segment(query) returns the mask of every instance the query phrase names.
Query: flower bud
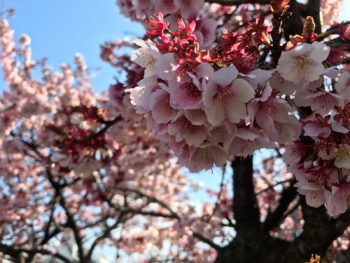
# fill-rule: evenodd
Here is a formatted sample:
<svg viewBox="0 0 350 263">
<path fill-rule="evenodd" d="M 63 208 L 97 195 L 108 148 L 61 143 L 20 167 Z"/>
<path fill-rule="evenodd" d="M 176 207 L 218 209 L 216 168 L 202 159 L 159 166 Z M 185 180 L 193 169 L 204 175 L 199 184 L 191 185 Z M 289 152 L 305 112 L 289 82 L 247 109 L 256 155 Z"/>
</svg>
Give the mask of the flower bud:
<svg viewBox="0 0 350 263">
<path fill-rule="evenodd" d="M 315 24 L 314 20 L 312 16 L 308 16 L 305 21 L 303 31 L 304 42 L 309 43 L 313 42 L 315 39 L 315 33 L 314 35 L 315 27 L 316 27 Z"/>
</svg>

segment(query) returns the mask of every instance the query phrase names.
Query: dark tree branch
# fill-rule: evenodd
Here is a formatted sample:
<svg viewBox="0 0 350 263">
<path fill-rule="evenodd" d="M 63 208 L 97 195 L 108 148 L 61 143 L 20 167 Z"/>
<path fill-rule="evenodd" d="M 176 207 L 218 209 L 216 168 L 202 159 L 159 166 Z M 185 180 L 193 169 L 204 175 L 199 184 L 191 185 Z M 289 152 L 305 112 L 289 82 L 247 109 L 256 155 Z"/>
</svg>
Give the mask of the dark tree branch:
<svg viewBox="0 0 350 263">
<path fill-rule="evenodd" d="M 93 140 L 104 134 L 109 128 L 115 124 L 123 119 L 121 116 L 118 116 L 113 119 L 114 120 L 109 121 L 105 121 L 104 123 L 104 127 L 95 133 L 82 139 L 74 142 L 79 142 L 79 143 Z"/>
<path fill-rule="evenodd" d="M 254 191 L 253 178 L 253 158 L 254 157 L 250 156 L 244 159 L 240 158 L 236 158 L 232 163 L 233 171 L 233 187 L 234 191 L 233 210 L 236 223 L 236 227 L 237 235 L 245 236 L 246 235 L 250 236 L 251 233 L 256 234 L 260 231 L 261 227 L 260 218 L 260 213 L 256 198 Z"/>
<path fill-rule="evenodd" d="M 158 199 L 152 196 L 150 196 L 138 190 L 134 189 L 128 189 L 124 188 L 122 189 L 118 189 L 124 192 L 127 192 L 134 193 L 142 198 L 146 198 L 150 203 L 156 203 L 162 207 L 170 212 L 171 217 L 175 218 L 180 219 L 176 212 L 171 209 L 168 204 L 167 204 L 161 200 Z"/>
<path fill-rule="evenodd" d="M 295 181 L 295 179 L 290 178 L 292 179 L 287 179 L 283 181 L 278 182 L 274 184 L 270 185 L 267 187 L 257 192 L 256 195 L 259 195 L 265 192 L 274 188 L 279 185 L 281 185 Z"/>
<path fill-rule="evenodd" d="M 20 262 L 21 260 L 21 255 L 20 251 L 17 250 L 10 246 L 2 244 L 0 244 L 0 251 L 4 254 L 9 256 L 15 262 Z"/>
<path fill-rule="evenodd" d="M 81 229 L 85 229 L 92 228 L 104 222 L 110 218 L 114 218 L 113 217 L 112 215 L 108 215 L 103 217 L 102 217 L 98 220 L 92 223 L 84 225 L 85 226 L 81 227 Z"/>
<path fill-rule="evenodd" d="M 293 206 L 287 211 L 284 214 L 280 221 L 281 222 L 294 212 L 299 206 L 300 208 L 300 200 L 297 200 Z"/>
<path fill-rule="evenodd" d="M 124 215 L 124 213 L 121 213 L 118 218 L 114 224 L 108 227 L 108 225 L 106 228 L 102 235 L 101 235 L 94 240 L 87 254 L 86 259 L 89 262 L 91 260 L 94 250 L 100 241 L 101 241 L 109 237 L 112 231 L 113 230 L 118 227 L 118 226 L 121 222 Z"/>
<path fill-rule="evenodd" d="M 54 227 L 54 230 L 47 234 L 43 240 L 42 240 L 40 244 L 43 245 L 45 244 L 54 237 L 62 231 L 60 229 L 56 227 L 55 229 Z"/>
<path fill-rule="evenodd" d="M 82 237 L 81 237 L 79 228 L 78 227 L 73 216 L 70 212 L 66 204 L 66 202 L 62 192 L 62 187 L 59 183 L 55 181 L 51 172 L 47 167 L 46 172 L 49 181 L 51 185 L 55 190 L 55 195 L 57 195 L 59 199 L 59 203 L 65 212 L 67 219 L 67 227 L 71 228 L 73 232 L 74 237 L 78 250 L 78 256 L 81 262 L 84 262 L 84 253 Z"/>
<path fill-rule="evenodd" d="M 146 211 L 142 210 L 134 209 L 129 208 L 125 209 L 120 208 L 121 211 L 125 213 L 135 214 L 137 215 L 141 215 L 157 217 L 167 218 L 171 219 L 175 219 L 179 220 L 180 219 L 178 215 L 174 214 L 170 214 L 158 212 L 152 211 Z"/>
<path fill-rule="evenodd" d="M 10 257 L 14 259 L 15 262 L 21 262 L 21 255 L 22 253 L 29 254 L 38 254 L 51 256 L 61 260 L 62 261 L 66 263 L 73 263 L 69 259 L 59 253 L 50 251 L 45 249 L 38 249 L 34 248 L 32 249 L 18 248 L 14 246 L 9 246 L 4 244 L 0 244 L 0 252 L 10 256 Z"/>
<path fill-rule="evenodd" d="M 147 195 L 135 189 L 118 189 L 125 193 L 129 191 L 149 200 L 149 203 L 156 203 L 158 204 L 169 211 L 169 213 L 164 213 L 153 211 L 144 211 L 142 207 L 138 209 L 130 208 L 126 202 L 123 207 L 117 206 L 110 200 L 107 195 L 103 193 L 100 188 L 100 193 L 103 200 L 107 203 L 109 207 L 113 208 L 115 211 L 120 212 L 126 214 L 131 214 L 135 215 L 136 214 L 150 216 L 158 217 L 169 218 L 180 220 L 180 217 L 166 204 L 162 201 L 157 199 L 157 198 L 150 196 Z M 146 206 L 148 205 L 147 203 Z"/>
<path fill-rule="evenodd" d="M 281 26 L 281 22 L 280 18 L 278 14 L 274 14 L 272 19 L 272 23 L 273 27 L 271 34 L 272 40 L 271 54 L 273 65 L 274 66 L 278 65 L 278 61 L 282 52 L 282 48 L 281 48 L 280 44 L 282 37 Z"/>
<path fill-rule="evenodd" d="M 67 217 L 67 226 L 71 228 L 73 232 L 74 238 L 77 245 L 78 251 L 78 256 L 81 262 L 85 262 L 84 259 L 84 254 L 83 243 L 82 238 L 80 234 L 80 230 L 77 225 L 72 214 L 70 212 L 67 206 L 66 205 L 65 200 L 62 194 L 60 194 L 60 204 L 64 210 Z"/>
<path fill-rule="evenodd" d="M 193 236 L 202 242 L 205 243 L 211 247 L 218 251 L 222 250 L 223 248 L 214 243 L 213 241 L 205 237 L 201 234 L 197 232 L 193 231 Z"/>
<path fill-rule="evenodd" d="M 323 206 L 319 208 L 312 208 L 307 205 L 304 197 L 301 197 L 302 210 L 305 223 L 303 229 L 303 233 L 294 241 L 290 247 L 290 254 L 301 255 L 305 255 L 313 253 L 316 253 L 322 256 L 325 254 L 328 248 L 332 243 L 335 239 L 342 235 L 347 228 L 350 224 L 350 210 L 336 218 L 332 218 L 328 215 L 325 207 Z"/>
<path fill-rule="evenodd" d="M 169 214 L 153 211 L 144 211 L 141 209 L 134 209 L 126 207 L 117 207 L 109 200 L 105 194 L 101 193 L 103 198 L 108 204 L 109 206 L 113 208 L 117 211 L 122 211 L 122 214 L 133 214 L 150 216 L 168 218 L 172 219 L 181 220 L 180 216 L 175 212 L 164 202 L 154 197 L 150 196 L 135 189 L 118 189 L 124 192 L 129 192 L 133 193 L 142 198 L 146 198 L 150 203 L 156 203 L 167 210 L 168 210 Z M 195 231 L 191 231 L 193 232 L 193 236 L 199 240 L 207 244 L 211 247 L 217 250 L 217 251 L 222 250 L 222 247 L 221 247 L 217 245 L 211 240 L 205 237 L 199 233 Z"/>
<path fill-rule="evenodd" d="M 52 205 L 50 213 L 49 219 L 44 229 L 44 236 L 40 244 L 43 245 L 47 243 L 50 239 L 60 233 L 60 229 L 56 228 L 50 233 L 50 227 L 53 220 L 53 216 L 56 199 L 58 199 L 58 202 L 65 212 L 67 218 L 67 222 L 64 226 L 72 229 L 75 241 L 78 248 L 78 255 L 80 262 L 89 262 L 91 259 L 85 258 L 83 244 L 83 239 L 81 236 L 80 230 L 75 221 L 74 217 L 69 210 L 66 203 L 62 190 L 64 187 L 69 186 L 67 183 L 61 184 L 57 181 L 55 179 L 52 174 L 50 169 L 46 167 L 46 174 L 49 181 L 51 185 L 55 191 L 55 195 L 52 201 Z M 123 119 L 121 116 L 117 116 L 117 117 L 109 121 L 103 121 L 104 126 L 94 134 L 80 140 L 77 142 L 83 142 L 93 140 L 98 137 L 103 135 L 108 129 L 116 123 Z M 31 151 L 37 156 L 39 160 L 44 162 L 48 159 L 40 153 L 38 149 L 39 146 L 34 142 L 28 141 L 20 138 L 23 144 L 25 144 L 28 148 Z M 37 251 L 32 250 L 27 252 L 28 256 L 28 262 L 30 262 L 37 252 Z M 12 136 L 18 136 L 17 134 L 13 133 Z M 72 181 L 76 183 L 76 180 Z M 95 246 L 98 244 L 96 242 Z M 93 251 L 92 248 L 91 255 Z"/>
<path fill-rule="evenodd" d="M 285 213 L 287 210 L 291 202 L 296 198 L 297 194 L 296 188 L 294 187 L 294 183 L 291 183 L 291 185 L 283 190 L 282 194 L 277 207 L 273 212 L 269 213 L 268 214 L 264 222 L 263 227 L 264 231 L 267 233 L 272 229 L 273 229 L 275 226 L 276 228 L 283 218 Z"/>
<path fill-rule="evenodd" d="M 37 146 L 34 142 L 30 142 L 26 141 L 22 138 L 20 138 L 21 142 L 28 147 L 31 151 L 35 153 L 41 161 L 42 161 L 46 160 L 45 156 L 43 156 L 37 148 Z"/>
<path fill-rule="evenodd" d="M 45 245 L 51 238 L 57 234 L 56 231 L 60 232 L 60 230 L 56 228 L 53 232 L 50 233 L 50 228 L 53 222 L 54 216 L 55 207 L 56 203 L 57 194 L 55 194 L 55 195 L 51 201 L 51 205 L 49 219 L 44 228 L 44 236 L 41 242 L 40 243 L 41 245 Z M 51 234 L 55 233 L 54 234 L 54 235 Z"/>
</svg>

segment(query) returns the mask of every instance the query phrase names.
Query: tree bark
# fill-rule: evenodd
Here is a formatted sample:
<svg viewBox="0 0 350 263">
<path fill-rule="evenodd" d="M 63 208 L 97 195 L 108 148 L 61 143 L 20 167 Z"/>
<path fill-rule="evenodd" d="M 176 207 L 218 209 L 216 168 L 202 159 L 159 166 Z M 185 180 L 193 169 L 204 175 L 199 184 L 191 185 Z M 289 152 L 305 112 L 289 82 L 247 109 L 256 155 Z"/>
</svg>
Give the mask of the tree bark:
<svg viewBox="0 0 350 263">
<path fill-rule="evenodd" d="M 282 192 L 280 200 L 280 204 L 262 223 L 260 216 L 253 184 L 253 161 L 251 156 L 245 159 L 238 159 L 232 162 L 233 171 L 233 208 L 234 214 L 236 235 L 233 241 L 228 245 L 218 251 L 216 263 L 250 263 L 254 262 L 265 263 L 281 262 L 286 263 L 303 263 L 308 261 L 312 254 L 325 255 L 328 248 L 337 237 L 341 236 L 350 224 L 350 211 L 336 218 L 331 218 L 326 212 L 325 207 L 316 208 L 312 208 L 307 205 L 304 197 L 298 195 L 293 185 L 285 188 Z M 269 230 L 280 225 L 289 206 L 296 198 L 299 198 L 305 223 L 303 228 L 303 232 L 293 241 L 288 241 L 276 238 L 269 235 Z"/>
<path fill-rule="evenodd" d="M 260 215 L 253 184 L 253 157 L 251 156 L 245 159 L 237 159 L 232 162 L 233 174 L 233 187 L 234 191 L 233 196 L 233 212 L 234 212 L 236 236 L 234 240 L 226 247 L 219 251 L 216 263 L 239 263 L 264 262 L 268 263 L 275 262 L 279 262 L 281 257 L 280 252 L 286 250 L 289 244 L 288 242 L 282 240 L 274 239 L 265 231 L 263 225 L 260 220 Z"/>
</svg>

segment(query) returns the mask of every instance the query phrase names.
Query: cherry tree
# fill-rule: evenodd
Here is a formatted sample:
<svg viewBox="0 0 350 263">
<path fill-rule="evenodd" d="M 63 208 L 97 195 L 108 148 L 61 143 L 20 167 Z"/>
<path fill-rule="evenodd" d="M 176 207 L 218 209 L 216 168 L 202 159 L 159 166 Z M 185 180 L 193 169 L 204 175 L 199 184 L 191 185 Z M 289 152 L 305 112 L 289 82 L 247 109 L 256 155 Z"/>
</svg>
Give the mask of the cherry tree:
<svg viewBox="0 0 350 263">
<path fill-rule="evenodd" d="M 60 73 L 50 69 L 44 60 L 32 60 L 29 36 L 22 36 L 17 47 L 8 21 L 4 18 L 0 25 L 1 59 L 5 80 L 9 87 L 0 98 L 0 169 L 1 187 L 0 250 L 4 257 L 15 262 L 41 262 L 50 258 L 65 262 L 92 262 L 96 247 L 106 246 L 117 251 L 118 260 L 125 258 L 131 262 L 320 262 L 320 257 L 326 262 L 347 262 L 350 257 L 349 243 L 350 157 L 350 75 L 349 71 L 350 23 L 338 21 L 341 1 L 331 0 L 192 0 L 118 0 L 117 4 L 124 15 L 143 24 L 147 34 L 136 41 L 118 40 L 101 45 L 101 58 L 117 69 L 117 78 L 105 94 L 95 95 L 90 84 L 89 71 L 81 55 L 77 55 L 72 66 L 62 64 Z M 219 188 L 205 188 L 191 181 L 184 167 L 193 172 L 216 170 L 211 176 L 221 176 Z M 66 255 L 54 243 L 73 245 L 76 252 Z M 196 203 L 193 192 L 204 190 L 209 197 Z"/>
</svg>

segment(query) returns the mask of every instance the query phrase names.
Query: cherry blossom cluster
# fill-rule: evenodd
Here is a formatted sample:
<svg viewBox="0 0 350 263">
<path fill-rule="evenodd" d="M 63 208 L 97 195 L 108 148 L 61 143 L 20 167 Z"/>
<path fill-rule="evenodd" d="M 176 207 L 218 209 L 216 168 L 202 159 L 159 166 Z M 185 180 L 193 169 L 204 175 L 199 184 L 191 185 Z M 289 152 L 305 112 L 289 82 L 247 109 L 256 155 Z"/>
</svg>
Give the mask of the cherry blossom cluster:
<svg viewBox="0 0 350 263">
<path fill-rule="evenodd" d="M 325 65 L 336 65 L 349 55 L 346 49 L 331 48 L 317 41 L 317 36 L 314 32 L 315 26 L 312 18 L 308 17 L 305 23 L 303 35 L 291 37 L 280 57 L 276 69 L 259 69 L 262 50 L 270 45 L 270 27 L 264 25 L 264 19 L 259 19 L 255 24 L 249 23 L 243 33 L 226 31 L 217 41 L 217 45 L 208 50 L 201 49 L 195 34 L 196 24 L 194 20 L 187 22 L 178 18 L 176 28 L 170 26 L 160 12 L 156 16 L 148 17 L 146 26 L 149 39 L 135 41 L 138 47 L 130 59 L 145 70 L 143 77 L 136 87 L 128 88 L 131 95 L 131 102 L 147 120 L 148 129 L 161 141 L 167 145 L 174 151 L 180 162 L 194 171 L 223 165 L 230 158 L 252 154 L 257 149 L 273 147 L 277 145 L 289 145 L 300 136 L 309 138 L 310 122 L 329 117 L 330 112 L 338 112 L 345 107 L 348 96 L 346 86 L 346 72 L 339 76 L 340 72 L 337 68 L 326 68 Z M 326 35 L 337 35 L 345 42 L 348 38 L 349 25 L 345 23 L 332 26 Z M 303 182 L 298 182 L 299 191 L 305 194 L 302 189 Z M 317 141 L 311 147 L 320 151 Z M 346 211 L 347 205 L 339 212 L 330 214 L 336 214 Z M 317 205 L 323 204 L 326 199 L 321 199 Z M 326 136 L 332 139 L 335 134 L 331 133 Z M 330 166 L 335 170 L 333 162 Z"/>
<path fill-rule="evenodd" d="M 325 203 L 330 214 L 335 216 L 344 212 L 348 209 L 349 205 L 349 151 L 350 136 L 349 129 L 349 112 L 350 108 L 349 99 L 349 87 L 350 74 L 347 72 L 343 72 L 335 86 L 334 100 L 327 101 L 324 98 L 324 107 L 329 110 L 329 113 L 324 115 L 317 113 L 303 120 L 304 132 L 304 137 L 292 144 L 286 151 L 286 160 L 290 165 L 298 181 L 297 185 L 300 193 L 304 194 L 309 205 L 315 207 L 319 207 Z"/>
<path fill-rule="evenodd" d="M 178 20 L 178 26 L 177 30 L 171 30 L 160 12 L 156 16 L 148 19 L 148 33 L 150 37 L 159 36 L 151 40 L 135 42 L 140 47 L 133 53 L 132 60 L 137 64 L 145 69 L 144 79 L 139 82 L 137 87 L 130 89 L 132 102 L 136 107 L 137 111 L 147 118 L 148 128 L 159 139 L 169 144 L 181 162 L 193 170 L 210 169 L 213 165 L 222 166 L 230 156 L 246 156 L 263 147 L 273 146 L 274 142 L 285 143 L 298 137 L 300 133 L 300 125 L 295 116 L 289 114 L 294 111 L 284 99 L 276 97 L 271 84 L 267 81 L 273 71 L 264 71 L 257 69 L 261 46 L 270 44 L 267 36 L 269 28 L 263 25 L 263 19 L 259 21 L 243 34 L 229 32 L 223 35 L 214 50 L 200 50 L 194 31 L 196 26 L 195 21 L 186 24 L 183 20 Z"/>
<path fill-rule="evenodd" d="M 332 65 L 332 51 L 327 47 L 317 42 L 311 44 L 300 44 L 290 51 L 286 52 L 281 56 L 277 70 L 283 78 L 285 94 L 291 95 L 294 104 L 299 107 L 299 117 L 303 126 L 303 134 L 298 140 L 287 146 L 285 156 L 285 160 L 298 181 L 297 185 L 299 193 L 305 195 L 308 205 L 318 207 L 326 203 L 327 209 L 330 214 L 335 216 L 346 211 L 348 207 L 347 201 L 348 197 L 347 186 L 348 182 L 346 169 L 341 162 L 349 162 L 346 158 L 348 141 L 348 132 L 349 90 L 349 73 L 345 71 L 341 72 L 335 68 L 324 69 L 322 62 L 326 60 Z M 346 38 L 346 31 L 347 25 L 340 25 L 336 33 L 342 38 Z M 289 90 L 293 82 L 300 87 Z"/>
<path fill-rule="evenodd" d="M 156 0 L 137 1 L 131 0 L 118 0 L 117 3 L 120 10 L 125 16 L 137 21 L 144 22 L 147 17 L 152 15 L 157 12 L 161 12 L 166 16 L 166 20 L 170 23 L 171 27 L 175 27 L 177 19 L 181 18 L 188 19 L 195 19 L 197 23 L 196 31 L 195 33 L 202 48 L 210 47 L 214 42 L 216 38 L 216 31 L 218 24 L 217 20 L 210 18 L 207 14 L 209 9 L 202 9 L 205 7 L 204 0 L 194 0 L 190 1 L 184 0 L 172 0 L 168 1 Z"/>
<path fill-rule="evenodd" d="M 339 163 L 346 154 L 348 121 L 347 116 L 349 96 L 348 72 L 341 73 L 337 68 L 324 69 L 322 61 L 331 60 L 330 49 L 316 41 L 311 44 L 305 43 L 297 45 L 294 49 L 281 55 L 277 69 L 283 79 L 283 89 L 289 89 L 293 83 L 298 84 L 298 88 L 294 88 L 290 90 L 285 90 L 285 94 L 291 95 L 294 104 L 299 107 L 299 117 L 303 126 L 303 134 L 298 140 L 287 146 L 285 155 L 285 160 L 298 181 L 297 185 L 299 193 L 306 196 L 307 205 L 318 207 L 326 203 L 328 212 L 332 215 L 337 215 L 347 210 L 347 173 Z"/>
</svg>

